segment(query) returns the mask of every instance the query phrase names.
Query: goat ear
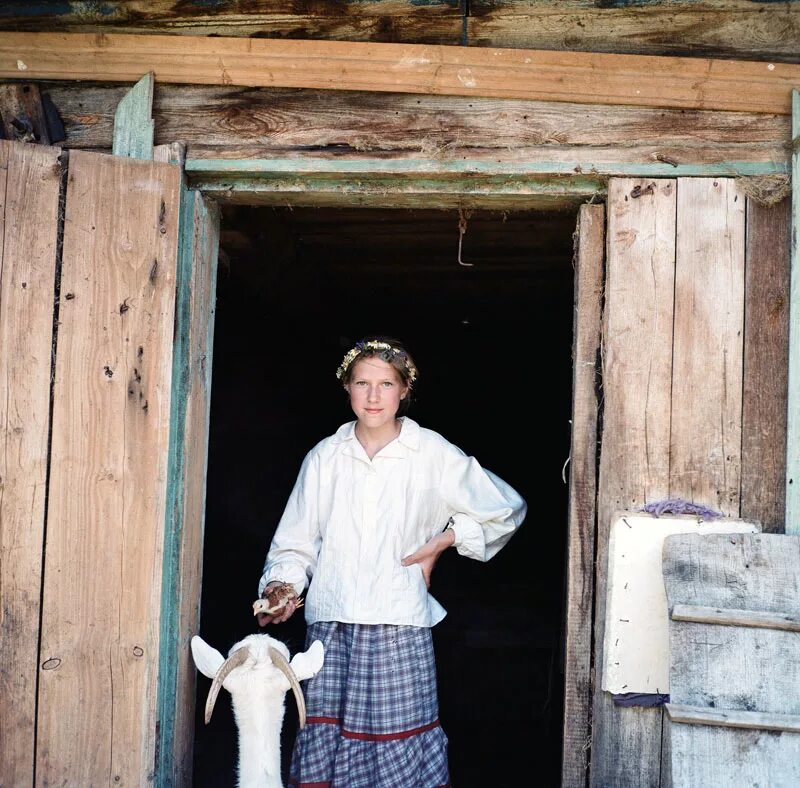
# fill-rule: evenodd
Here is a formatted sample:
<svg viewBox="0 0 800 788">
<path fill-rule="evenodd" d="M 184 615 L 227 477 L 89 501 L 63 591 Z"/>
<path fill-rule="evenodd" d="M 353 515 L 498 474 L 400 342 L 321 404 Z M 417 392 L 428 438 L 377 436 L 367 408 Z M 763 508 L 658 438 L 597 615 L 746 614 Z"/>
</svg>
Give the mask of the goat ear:
<svg viewBox="0 0 800 788">
<path fill-rule="evenodd" d="M 198 636 L 194 636 L 191 640 L 191 648 L 194 661 L 197 668 L 200 672 L 209 678 L 213 678 L 224 661 L 222 654 L 217 650 L 207 644 L 203 639 Z"/>
<path fill-rule="evenodd" d="M 315 640 L 311 645 L 307 651 L 296 654 L 290 664 L 298 680 L 310 679 L 318 673 L 322 667 L 324 659 L 324 648 L 321 641 Z"/>
</svg>

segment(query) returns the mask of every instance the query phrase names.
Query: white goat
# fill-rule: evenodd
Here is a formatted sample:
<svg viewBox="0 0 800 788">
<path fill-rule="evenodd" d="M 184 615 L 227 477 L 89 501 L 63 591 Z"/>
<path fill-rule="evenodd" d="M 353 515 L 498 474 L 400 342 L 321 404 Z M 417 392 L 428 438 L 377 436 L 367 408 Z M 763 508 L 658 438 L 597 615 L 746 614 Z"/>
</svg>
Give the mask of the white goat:
<svg viewBox="0 0 800 788">
<path fill-rule="evenodd" d="M 224 687 L 230 693 L 239 734 L 239 751 L 238 784 L 240 788 L 283 788 L 280 773 L 280 736 L 285 706 L 285 693 L 291 688 L 295 696 L 301 729 L 305 723 L 305 703 L 298 681 L 314 677 L 322 667 L 324 656 L 323 644 L 316 640 L 306 652 L 296 654 L 290 664 L 288 649 L 283 643 L 268 636 L 256 634 L 246 637 L 231 648 L 227 659 L 197 636 L 192 638 L 191 645 L 195 665 L 200 672 L 213 679 L 205 708 L 205 723 L 209 723 L 220 688 Z"/>
</svg>

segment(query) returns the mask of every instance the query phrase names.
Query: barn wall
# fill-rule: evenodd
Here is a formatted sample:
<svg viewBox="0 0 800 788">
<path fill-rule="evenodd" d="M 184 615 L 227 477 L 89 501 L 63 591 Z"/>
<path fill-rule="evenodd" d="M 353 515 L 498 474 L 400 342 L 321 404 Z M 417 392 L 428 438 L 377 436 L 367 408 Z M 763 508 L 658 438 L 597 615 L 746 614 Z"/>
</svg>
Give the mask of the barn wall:
<svg viewBox="0 0 800 788">
<path fill-rule="evenodd" d="M 745 196 L 733 179 L 613 180 L 609 183 L 606 296 L 604 317 L 603 406 L 598 507 L 594 706 L 591 781 L 593 786 L 659 786 L 662 757 L 662 710 L 617 707 L 600 685 L 605 617 L 607 549 L 611 514 L 671 497 L 704 505 L 729 516 L 759 519 L 769 531 L 784 531 L 782 510 L 785 456 L 789 200 L 768 209 Z"/>
<path fill-rule="evenodd" d="M 330 0 L 260 0 L 244 3 L 239 0 L 162 0 L 141 4 L 126 0 L 107 0 L 100 4 L 56 4 L 52 11 L 36 0 L 23 0 L 0 14 L 0 29 L 30 31 L 115 32 L 239 36 L 417 43 L 630 53 L 704 56 L 799 61 L 800 7 L 794 2 L 777 3 L 748 0 L 558 0 Z"/>
</svg>

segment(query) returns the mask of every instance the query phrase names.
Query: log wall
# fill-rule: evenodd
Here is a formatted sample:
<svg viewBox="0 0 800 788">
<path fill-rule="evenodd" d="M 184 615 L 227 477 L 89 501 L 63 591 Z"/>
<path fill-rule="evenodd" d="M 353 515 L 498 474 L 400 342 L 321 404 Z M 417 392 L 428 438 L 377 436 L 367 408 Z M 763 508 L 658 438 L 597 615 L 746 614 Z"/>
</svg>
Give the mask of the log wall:
<svg viewBox="0 0 800 788">
<path fill-rule="evenodd" d="M 705 56 L 797 62 L 800 57 L 800 7 L 796 2 L 776 3 L 747 0 L 539 0 L 342 0 L 333 3 L 328 0 L 256 0 L 246 3 L 235 0 L 159 0 L 147 3 L 128 0 L 106 0 L 101 4 L 55 4 L 51 10 L 36 0 L 22 0 L 0 14 L 0 29 L 24 31 L 116 32 L 318 39 L 548 49 L 555 50 Z"/>
</svg>

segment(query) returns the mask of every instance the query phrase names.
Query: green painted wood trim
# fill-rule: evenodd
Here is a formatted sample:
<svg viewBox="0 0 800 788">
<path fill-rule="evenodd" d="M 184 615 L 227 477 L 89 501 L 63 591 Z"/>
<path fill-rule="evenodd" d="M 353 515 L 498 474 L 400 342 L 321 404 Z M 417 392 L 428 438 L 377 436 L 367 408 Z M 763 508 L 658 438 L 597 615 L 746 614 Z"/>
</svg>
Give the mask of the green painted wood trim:
<svg viewBox="0 0 800 788">
<path fill-rule="evenodd" d="M 155 785 L 164 788 L 175 785 L 175 753 L 174 749 L 179 649 L 181 640 L 180 613 L 181 550 L 185 493 L 185 453 L 186 423 L 193 368 L 199 361 L 192 357 L 191 334 L 201 328 L 191 324 L 192 287 L 195 269 L 195 250 L 206 248 L 206 234 L 215 232 L 213 225 L 219 220 L 209 212 L 200 193 L 183 185 L 181 193 L 172 378 L 172 396 L 169 433 L 166 516 L 163 553 L 158 675 L 156 768 Z M 207 416 L 210 403 L 214 319 L 210 308 L 208 323 L 205 327 L 205 361 L 201 363 L 204 370 Z M 209 297 L 213 303 L 216 290 L 217 261 L 216 254 L 212 263 Z M 198 239 L 195 235 L 198 225 L 202 236 Z"/>
<path fill-rule="evenodd" d="M 577 165 L 563 162 L 492 162 L 469 160 L 450 161 L 433 159 L 419 160 L 345 159 L 296 159 L 187 159 L 185 168 L 189 177 L 208 176 L 250 178 L 322 176 L 334 178 L 347 176 L 374 177 L 384 176 L 415 177 L 422 176 L 443 178 L 484 176 L 493 177 L 566 176 L 607 177 L 728 177 L 788 174 L 789 168 L 786 162 L 765 162 L 725 161 L 713 164 L 623 163 L 608 162 Z"/>
<path fill-rule="evenodd" d="M 115 112 L 112 151 L 114 155 L 137 159 L 152 160 L 153 156 L 154 122 L 152 116 L 154 85 L 154 73 L 150 72 L 141 78 L 119 103 Z"/>
<path fill-rule="evenodd" d="M 786 510 L 785 533 L 790 534 L 800 534 L 800 237 L 800 91 L 794 89 L 792 95 L 792 204 L 790 270 L 790 304 L 788 388 Z"/>
</svg>

